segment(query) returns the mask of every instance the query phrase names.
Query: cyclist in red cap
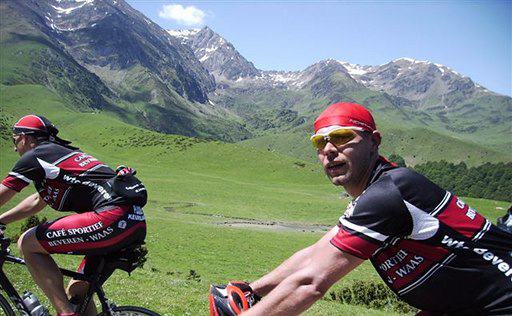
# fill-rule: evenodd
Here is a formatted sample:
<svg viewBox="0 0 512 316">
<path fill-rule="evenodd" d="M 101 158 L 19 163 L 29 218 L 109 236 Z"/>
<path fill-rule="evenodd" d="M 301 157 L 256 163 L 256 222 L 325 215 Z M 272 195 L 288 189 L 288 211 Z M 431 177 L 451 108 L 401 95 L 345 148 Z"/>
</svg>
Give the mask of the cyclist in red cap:
<svg viewBox="0 0 512 316">
<path fill-rule="evenodd" d="M 370 112 L 362 106 L 354 103 L 336 103 L 327 108 L 315 121 L 315 133 L 311 138 L 319 160 L 332 183 L 343 187 L 353 199 L 335 227 L 314 244 L 296 253 L 270 273 L 251 283 L 235 282 L 220 286 L 212 286 L 210 290 L 210 315 L 295 315 L 304 311 L 324 295 L 332 285 L 363 262 L 369 259 L 385 283 L 403 300 L 427 314 L 450 315 L 512 315 L 512 239 L 509 234 L 493 225 L 455 195 L 439 187 L 421 175 L 409 169 L 398 167 L 378 154 L 381 137 Z"/>
<path fill-rule="evenodd" d="M 54 221 L 45 223 L 28 230 L 19 238 L 18 243 L 30 272 L 34 279 L 49 299 L 59 315 L 74 315 L 73 306 L 68 299 L 63 286 L 63 277 L 50 255 L 56 253 L 86 255 L 80 269 L 92 269 L 87 260 L 88 256 L 113 252 L 134 244 L 139 244 L 144 241 L 146 230 L 145 218 L 141 208 L 145 203 L 147 197 L 144 186 L 134 176 L 134 171 L 130 168 L 121 168 L 117 173 L 100 161 L 70 145 L 70 142 L 57 137 L 58 129 L 45 117 L 34 115 L 26 115 L 13 126 L 13 141 L 15 149 L 21 157 L 12 170 L 0 185 L 0 206 L 5 205 L 14 195 L 33 182 L 38 192 L 28 197 L 11 209 L 0 215 L 0 224 L 5 225 L 32 215 L 40 211 L 47 205 L 58 211 L 79 213 L 59 218 Z M 86 295 L 87 286 L 84 281 L 72 281 L 68 289 L 70 296 Z M 95 308 L 91 303 L 89 312 L 93 313 Z"/>
</svg>

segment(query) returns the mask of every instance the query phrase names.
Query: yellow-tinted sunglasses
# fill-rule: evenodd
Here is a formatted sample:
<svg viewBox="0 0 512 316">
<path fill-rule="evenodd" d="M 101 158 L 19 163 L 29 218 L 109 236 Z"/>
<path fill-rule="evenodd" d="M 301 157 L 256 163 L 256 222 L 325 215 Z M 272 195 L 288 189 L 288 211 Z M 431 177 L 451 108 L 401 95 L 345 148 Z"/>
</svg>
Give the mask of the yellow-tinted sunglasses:
<svg viewBox="0 0 512 316">
<path fill-rule="evenodd" d="M 340 146 L 345 144 L 354 139 L 357 135 L 353 129 L 341 128 L 330 131 L 325 134 L 315 134 L 310 138 L 314 147 L 317 149 L 323 149 L 329 142 L 336 146 Z"/>
</svg>

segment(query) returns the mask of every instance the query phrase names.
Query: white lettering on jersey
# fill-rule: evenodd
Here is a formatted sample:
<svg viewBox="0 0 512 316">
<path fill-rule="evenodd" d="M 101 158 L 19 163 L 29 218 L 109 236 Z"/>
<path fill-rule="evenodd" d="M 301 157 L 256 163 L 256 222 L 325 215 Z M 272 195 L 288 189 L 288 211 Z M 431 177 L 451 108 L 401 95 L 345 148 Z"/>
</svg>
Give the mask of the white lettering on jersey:
<svg viewBox="0 0 512 316">
<path fill-rule="evenodd" d="M 495 255 L 487 249 L 481 248 L 474 248 L 473 251 L 478 254 L 481 255 L 484 260 L 488 261 L 507 277 L 511 277 L 512 273 L 512 267 L 501 258 Z M 511 280 L 512 282 L 512 277 Z"/>
</svg>

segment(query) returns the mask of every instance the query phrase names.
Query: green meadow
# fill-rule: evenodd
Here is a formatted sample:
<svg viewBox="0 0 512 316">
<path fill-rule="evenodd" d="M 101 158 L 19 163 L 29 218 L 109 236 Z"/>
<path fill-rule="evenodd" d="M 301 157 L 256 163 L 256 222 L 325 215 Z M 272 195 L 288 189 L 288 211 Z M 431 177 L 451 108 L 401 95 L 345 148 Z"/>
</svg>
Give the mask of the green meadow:
<svg viewBox="0 0 512 316">
<path fill-rule="evenodd" d="M 126 164 L 137 169 L 139 178 L 146 184 L 149 194 L 149 202 L 145 209 L 148 225 L 147 245 L 149 252 L 148 259 L 143 269 L 137 269 L 130 276 L 119 270 L 106 284 L 107 296 L 120 305 L 140 305 L 157 311 L 164 315 L 208 315 L 208 288 L 210 283 L 225 283 L 231 279 L 252 281 L 272 269 L 296 251 L 313 243 L 330 227 L 335 225 L 349 200 L 343 195 L 343 191 L 329 184 L 318 164 L 293 158 L 276 152 L 256 149 L 246 145 L 225 143 L 156 133 L 129 125 L 104 112 L 77 112 L 57 96 L 42 86 L 29 85 L 7 86 L 1 85 L 0 90 L 1 119 L 0 152 L 0 172 L 6 175 L 18 157 L 13 151 L 9 127 L 21 115 L 36 113 L 46 116 L 58 126 L 62 137 L 71 140 L 83 150 L 113 167 L 119 164 Z M 363 306 L 344 305 L 326 297 L 314 306 L 306 315 L 393 315 L 395 311 L 369 309 Z M 37 290 L 25 267 L 6 265 L 6 270 L 20 292 L 30 289 L 47 303 L 41 292 Z M 465 198 L 463 199 L 493 221 L 504 212 L 509 203 L 489 200 Z M 358 280 L 380 280 L 368 261 L 337 284 L 336 289 Z M 58 263 L 70 268 L 77 267 L 82 258 L 75 256 L 57 256 Z M 34 191 L 33 187 L 28 187 L 0 211 L 5 211 Z M 15 236 L 20 234 L 20 222 L 8 226 L 7 236 Z M 40 215 L 50 219 L 65 215 L 46 208 Z M 17 254 L 16 246 L 11 249 Z"/>
</svg>

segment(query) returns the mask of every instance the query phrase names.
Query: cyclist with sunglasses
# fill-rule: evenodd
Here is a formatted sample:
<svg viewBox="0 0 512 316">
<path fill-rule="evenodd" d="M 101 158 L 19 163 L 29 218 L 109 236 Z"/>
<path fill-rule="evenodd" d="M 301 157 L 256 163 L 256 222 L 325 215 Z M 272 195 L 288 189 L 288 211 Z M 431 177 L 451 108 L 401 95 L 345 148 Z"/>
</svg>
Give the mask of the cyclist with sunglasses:
<svg viewBox="0 0 512 316">
<path fill-rule="evenodd" d="M 307 309 L 325 294 L 332 285 L 363 262 L 369 259 L 385 283 L 403 300 L 427 314 L 459 315 L 474 314 L 512 315 L 512 239 L 509 234 L 499 229 L 452 193 L 442 189 L 421 175 L 407 168 L 401 168 L 378 154 L 381 138 L 371 113 L 361 105 L 350 103 L 336 103 L 327 108 L 315 121 L 315 133 L 311 138 L 319 160 L 332 183 L 343 187 L 353 199 L 335 227 L 314 244 L 296 253 L 271 272 L 250 284 L 238 282 L 222 286 L 212 286 L 210 290 L 210 315 L 295 315 Z"/>
<path fill-rule="evenodd" d="M 143 243 L 146 233 L 146 223 L 141 207 L 145 205 L 146 194 L 144 186 L 134 176 L 134 171 L 130 168 L 121 168 L 117 173 L 97 159 L 71 146 L 70 142 L 57 137 L 58 129 L 44 116 L 28 115 L 21 118 L 13 127 L 13 140 L 15 149 L 21 157 L 12 170 L 0 185 L 0 207 L 6 203 L 29 184 L 34 183 L 37 193 L 29 196 L 16 206 L 0 215 L 0 224 L 5 225 L 37 213 L 47 205 L 58 211 L 77 213 L 48 222 L 28 230 L 19 238 L 18 243 L 32 277 L 52 303 L 58 315 L 75 315 L 72 305 L 68 299 L 63 284 L 63 276 L 50 255 L 56 253 L 86 255 L 79 269 L 85 271 L 93 268 L 94 262 L 88 261 L 88 257 L 117 251 L 131 245 Z M 72 280 L 68 288 L 69 295 L 76 299 L 85 294 L 89 285 L 84 281 Z M 94 305 L 90 303 L 88 313 L 96 315 Z"/>
</svg>

